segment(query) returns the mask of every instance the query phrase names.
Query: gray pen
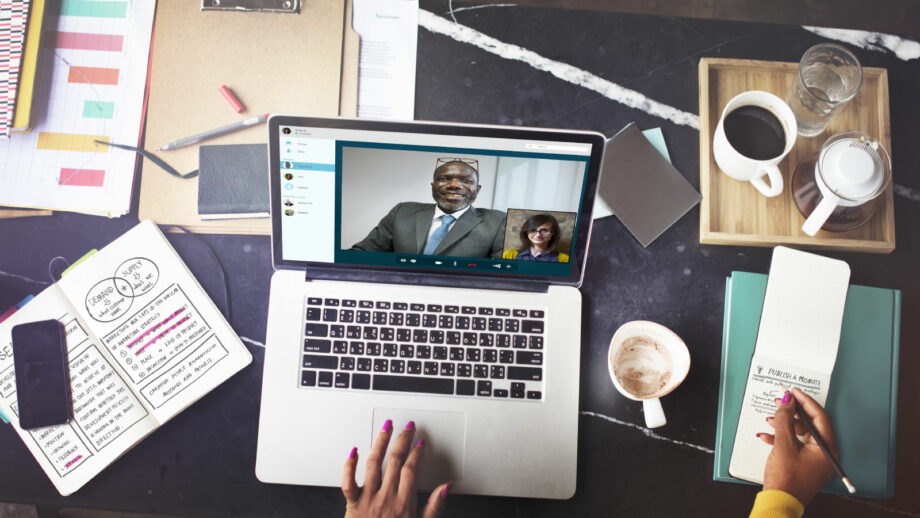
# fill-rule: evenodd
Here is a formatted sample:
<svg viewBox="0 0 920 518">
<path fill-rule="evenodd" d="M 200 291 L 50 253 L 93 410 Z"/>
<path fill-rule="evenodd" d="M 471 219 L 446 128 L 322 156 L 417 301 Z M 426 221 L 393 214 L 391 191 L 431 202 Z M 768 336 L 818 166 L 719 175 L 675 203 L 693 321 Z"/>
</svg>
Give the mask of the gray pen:
<svg viewBox="0 0 920 518">
<path fill-rule="evenodd" d="M 252 126 L 263 123 L 267 120 L 269 114 L 265 114 L 260 116 L 247 119 L 218 128 L 195 135 L 183 138 L 160 147 L 158 151 L 166 151 L 196 144 L 203 141 L 237 131 Z"/>
</svg>

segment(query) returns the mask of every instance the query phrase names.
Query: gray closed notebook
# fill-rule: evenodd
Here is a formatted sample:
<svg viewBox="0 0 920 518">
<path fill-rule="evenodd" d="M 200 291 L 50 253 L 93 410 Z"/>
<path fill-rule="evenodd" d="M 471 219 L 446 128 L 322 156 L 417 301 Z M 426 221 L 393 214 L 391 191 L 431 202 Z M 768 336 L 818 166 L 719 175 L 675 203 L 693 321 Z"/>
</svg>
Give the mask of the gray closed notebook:
<svg viewBox="0 0 920 518">
<path fill-rule="evenodd" d="M 606 143 L 603 168 L 599 186 L 599 195 L 644 248 L 647 246 L 688 211 L 700 201 L 701 195 L 655 148 L 640 131 L 635 123 L 631 123 Z"/>
<path fill-rule="evenodd" d="M 269 194 L 267 154 L 266 144 L 244 144 L 242 145 L 207 145 L 199 147 L 199 167 L 198 210 L 201 220 L 269 217 Z"/>
</svg>

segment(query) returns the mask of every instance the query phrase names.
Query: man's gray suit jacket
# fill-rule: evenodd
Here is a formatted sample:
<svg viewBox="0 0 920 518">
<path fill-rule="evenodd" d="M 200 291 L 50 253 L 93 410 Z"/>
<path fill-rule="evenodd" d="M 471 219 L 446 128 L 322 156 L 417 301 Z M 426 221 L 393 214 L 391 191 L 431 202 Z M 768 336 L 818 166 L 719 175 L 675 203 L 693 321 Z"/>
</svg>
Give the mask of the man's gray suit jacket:
<svg viewBox="0 0 920 518">
<path fill-rule="evenodd" d="M 352 249 L 372 251 L 418 254 L 423 252 L 435 210 L 435 204 L 411 202 L 405 202 L 396 205 L 363 240 L 353 245 Z M 504 212 L 490 209 L 479 209 L 471 207 L 457 220 L 435 250 L 434 255 L 466 257 L 500 258 L 503 248 L 505 221 L 506 216 Z"/>
</svg>

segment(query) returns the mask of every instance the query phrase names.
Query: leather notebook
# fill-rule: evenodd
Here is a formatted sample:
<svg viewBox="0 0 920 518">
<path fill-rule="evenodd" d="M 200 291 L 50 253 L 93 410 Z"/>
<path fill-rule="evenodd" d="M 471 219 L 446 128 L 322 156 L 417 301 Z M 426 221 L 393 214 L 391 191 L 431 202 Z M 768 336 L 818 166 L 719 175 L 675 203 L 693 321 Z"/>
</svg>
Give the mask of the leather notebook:
<svg viewBox="0 0 920 518">
<path fill-rule="evenodd" d="M 198 212 L 202 220 L 269 217 L 269 195 L 267 149 L 265 144 L 242 144 L 240 145 L 206 145 L 199 148 Z"/>
<path fill-rule="evenodd" d="M 618 218 L 645 248 L 700 201 L 700 194 L 643 135 L 635 123 L 631 123 L 607 142 L 598 194 L 609 206 Z"/>
</svg>

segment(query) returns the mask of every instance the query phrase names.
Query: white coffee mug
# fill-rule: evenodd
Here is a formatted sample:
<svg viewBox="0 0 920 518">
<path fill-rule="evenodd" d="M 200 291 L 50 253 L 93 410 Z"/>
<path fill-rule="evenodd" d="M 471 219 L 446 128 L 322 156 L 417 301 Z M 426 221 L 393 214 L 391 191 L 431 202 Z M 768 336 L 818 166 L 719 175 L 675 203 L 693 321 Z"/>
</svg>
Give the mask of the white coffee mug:
<svg viewBox="0 0 920 518">
<path fill-rule="evenodd" d="M 659 324 L 648 321 L 633 321 L 623 324 L 613 335 L 608 352 L 608 368 L 610 376 L 616 389 L 627 398 L 637 401 L 642 401 L 647 428 L 656 428 L 666 424 L 666 420 L 659 398 L 673 391 L 687 376 L 690 365 L 690 356 L 687 346 L 674 332 Z"/>
<path fill-rule="evenodd" d="M 789 106 L 780 98 L 770 93 L 762 91 L 747 91 L 733 97 L 724 108 L 714 136 L 713 151 L 715 159 L 720 169 L 727 175 L 737 180 L 748 181 L 759 191 L 767 197 L 774 197 L 782 193 L 783 187 L 783 177 L 777 165 L 786 157 L 794 145 L 797 133 L 797 125 L 795 116 Z M 765 109 L 775 117 L 783 129 L 785 145 L 782 146 L 782 152 L 773 157 L 758 159 L 747 156 L 733 146 L 725 130 L 725 119 L 730 113 L 745 106 L 755 106 Z M 769 184 L 764 180 L 769 177 Z"/>
</svg>

